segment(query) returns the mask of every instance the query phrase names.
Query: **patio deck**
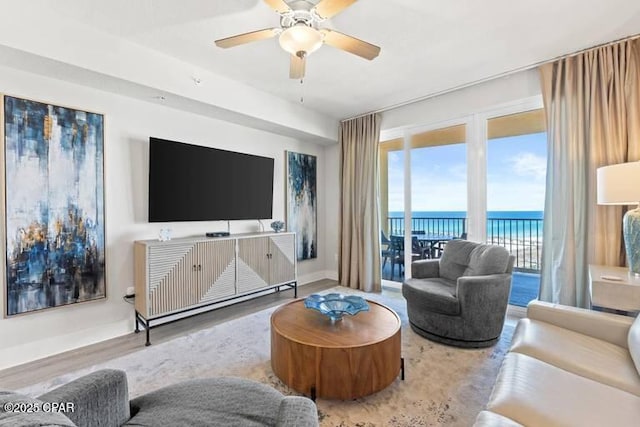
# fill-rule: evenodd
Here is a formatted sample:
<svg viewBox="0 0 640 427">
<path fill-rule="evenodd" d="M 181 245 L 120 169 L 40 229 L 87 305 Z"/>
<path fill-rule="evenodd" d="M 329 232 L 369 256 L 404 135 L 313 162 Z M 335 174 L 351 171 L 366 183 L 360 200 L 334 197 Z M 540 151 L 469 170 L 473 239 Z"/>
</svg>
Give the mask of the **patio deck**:
<svg viewBox="0 0 640 427">
<path fill-rule="evenodd" d="M 526 307 L 529 301 L 537 298 L 540 281 L 540 275 L 535 273 L 513 272 L 512 286 L 509 303 L 517 306 Z M 404 274 L 398 275 L 398 266 L 395 270 L 395 276 L 391 279 L 391 268 L 389 262 L 382 271 L 382 279 L 402 282 L 404 278 Z"/>
</svg>

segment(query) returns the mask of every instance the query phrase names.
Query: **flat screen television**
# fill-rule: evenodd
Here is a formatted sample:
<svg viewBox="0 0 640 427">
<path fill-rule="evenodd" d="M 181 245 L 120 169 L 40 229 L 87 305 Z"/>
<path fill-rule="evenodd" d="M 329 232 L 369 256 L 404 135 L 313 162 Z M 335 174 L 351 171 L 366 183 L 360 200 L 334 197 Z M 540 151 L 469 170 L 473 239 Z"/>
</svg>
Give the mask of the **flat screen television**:
<svg viewBox="0 0 640 427">
<path fill-rule="evenodd" d="M 149 148 L 149 183 L 148 216 L 149 222 L 267 219 L 272 218 L 274 159 L 270 158 L 172 141 L 151 137 Z"/>
</svg>

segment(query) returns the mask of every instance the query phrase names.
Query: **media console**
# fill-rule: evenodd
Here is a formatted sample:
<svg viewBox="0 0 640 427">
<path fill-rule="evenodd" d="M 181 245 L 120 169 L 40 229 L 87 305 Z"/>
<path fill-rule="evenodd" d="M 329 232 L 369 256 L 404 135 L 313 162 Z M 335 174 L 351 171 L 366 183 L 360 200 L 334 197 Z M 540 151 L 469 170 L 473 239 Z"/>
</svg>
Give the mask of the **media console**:
<svg viewBox="0 0 640 427">
<path fill-rule="evenodd" d="M 144 240 L 134 242 L 135 317 L 136 321 L 135 332 L 139 332 L 139 325 L 143 325 L 146 331 L 146 346 L 150 345 L 150 329 L 168 322 L 159 322 L 163 319 L 209 306 L 213 309 L 221 303 L 273 289 L 278 292 L 281 286 L 287 286 L 294 289 L 294 297 L 297 297 L 297 273 L 295 232 L 275 232 L 240 234 L 215 238 L 205 237 L 179 238 L 168 241 Z"/>
</svg>

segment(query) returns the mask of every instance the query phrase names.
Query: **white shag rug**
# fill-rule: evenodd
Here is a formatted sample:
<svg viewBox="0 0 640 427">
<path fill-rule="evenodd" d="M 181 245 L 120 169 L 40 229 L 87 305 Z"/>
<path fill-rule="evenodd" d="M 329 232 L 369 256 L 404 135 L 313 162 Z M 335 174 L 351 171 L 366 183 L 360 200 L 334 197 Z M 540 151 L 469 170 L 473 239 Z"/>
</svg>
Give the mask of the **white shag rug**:
<svg viewBox="0 0 640 427">
<path fill-rule="evenodd" d="M 408 324 L 405 301 L 399 291 L 386 290 L 381 294 L 367 294 L 342 287 L 337 287 L 324 291 L 357 294 L 389 306 L 398 313 L 402 321 L 402 355 L 405 360 L 405 380 L 396 379 L 389 387 L 373 395 L 350 401 L 321 400 L 316 401 L 322 426 L 355 426 L 359 427 L 382 426 L 470 426 L 488 401 L 498 370 L 510 345 L 513 327 L 507 324 L 497 345 L 486 349 L 460 349 L 431 342 L 413 332 Z M 148 347 L 143 347 L 138 351 L 116 359 L 58 377 L 52 380 L 23 388 L 19 392 L 35 397 L 80 376 L 102 368 L 120 369 L 127 372 L 131 398 L 182 380 L 220 376 L 237 376 L 253 379 L 270 385 L 286 394 L 297 394 L 282 383 L 274 374 L 270 365 L 270 316 L 274 307 L 169 341 Z"/>
</svg>

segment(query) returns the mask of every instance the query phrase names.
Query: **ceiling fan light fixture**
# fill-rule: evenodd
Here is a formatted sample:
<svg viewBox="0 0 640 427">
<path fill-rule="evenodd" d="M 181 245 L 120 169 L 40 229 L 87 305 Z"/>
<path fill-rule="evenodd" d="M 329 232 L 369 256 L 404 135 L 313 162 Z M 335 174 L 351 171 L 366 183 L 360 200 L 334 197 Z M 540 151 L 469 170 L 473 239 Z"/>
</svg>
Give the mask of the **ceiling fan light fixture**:
<svg viewBox="0 0 640 427">
<path fill-rule="evenodd" d="M 316 29 L 303 23 L 300 23 L 288 28 L 281 33 L 279 39 L 280 46 L 286 51 L 293 55 L 298 55 L 298 52 L 304 52 L 308 55 L 320 48 L 323 42 L 323 35 Z"/>
</svg>

